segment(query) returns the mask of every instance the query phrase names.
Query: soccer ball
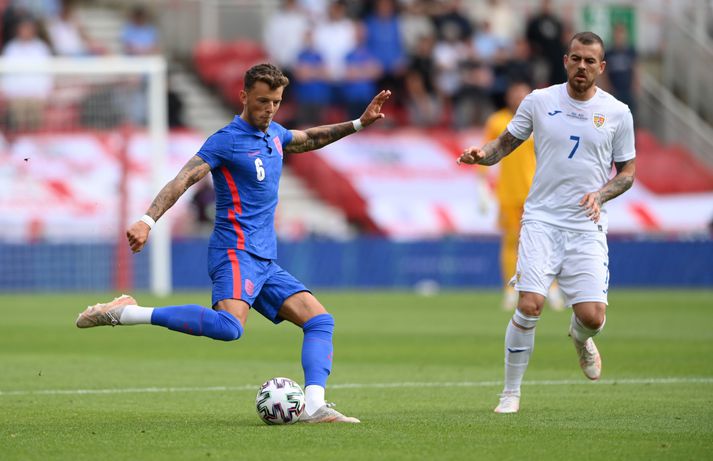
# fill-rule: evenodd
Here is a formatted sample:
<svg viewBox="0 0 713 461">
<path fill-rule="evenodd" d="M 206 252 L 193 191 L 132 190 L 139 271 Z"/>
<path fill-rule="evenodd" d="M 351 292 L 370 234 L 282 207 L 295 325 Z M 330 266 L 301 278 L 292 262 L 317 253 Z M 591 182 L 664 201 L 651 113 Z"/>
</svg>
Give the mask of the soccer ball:
<svg viewBox="0 0 713 461">
<path fill-rule="evenodd" d="M 292 424 L 298 421 L 305 408 L 305 397 L 302 388 L 295 382 L 288 378 L 280 377 L 276 377 L 265 382 L 260 388 L 256 397 L 256 410 L 261 419 L 266 423 L 272 425 Z"/>
</svg>

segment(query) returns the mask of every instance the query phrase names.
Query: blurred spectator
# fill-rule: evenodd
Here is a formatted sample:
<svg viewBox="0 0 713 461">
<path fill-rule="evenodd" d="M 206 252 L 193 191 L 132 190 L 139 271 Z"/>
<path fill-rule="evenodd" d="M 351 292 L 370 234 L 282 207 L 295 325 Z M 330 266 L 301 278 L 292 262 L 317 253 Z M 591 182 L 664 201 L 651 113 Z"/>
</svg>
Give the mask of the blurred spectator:
<svg viewBox="0 0 713 461">
<path fill-rule="evenodd" d="M 509 283 L 516 273 L 516 268 L 519 236 L 524 205 L 534 177 L 536 162 L 534 142 L 532 136 L 501 161 L 496 187 L 499 209 L 498 223 L 501 233 L 500 259 L 503 288 L 502 306 L 504 310 L 515 310 L 519 295 Z M 508 87 L 506 93 L 506 106 L 489 117 L 485 125 L 484 143 L 495 139 L 507 128 L 522 100 L 533 90 L 528 83 L 513 81 Z M 557 284 L 554 283 L 549 290 L 548 301 L 552 309 L 561 311 L 564 307 L 564 300 Z"/>
<path fill-rule="evenodd" d="M 524 38 L 518 38 L 515 42 L 510 54 L 505 61 L 504 66 L 505 70 L 504 72 L 508 81 L 512 82 L 517 81 L 524 81 L 529 82 L 532 86 L 534 73 L 531 55 L 530 48 L 527 42 Z"/>
<path fill-rule="evenodd" d="M 16 36 L 17 26 L 22 19 L 32 17 L 30 12 L 25 8 L 14 3 L 15 2 L 11 2 L 2 12 L 2 17 L 1 32 L 2 42 L 0 43 L 3 47 Z"/>
<path fill-rule="evenodd" d="M 479 26 L 473 35 L 472 45 L 479 58 L 487 63 L 491 63 L 500 49 L 508 45 L 493 34 L 490 21 L 487 19 L 479 23 Z"/>
<path fill-rule="evenodd" d="M 518 242 L 520 230 L 520 221 L 523 213 L 525 200 L 530 189 L 535 171 L 536 162 L 533 137 L 531 136 L 509 155 L 501 161 L 495 190 L 499 206 L 499 213 L 498 224 L 501 234 L 500 262 L 503 287 L 503 294 L 502 307 L 506 310 L 513 310 L 517 303 L 517 293 L 509 283 L 511 278 L 515 275 L 516 269 Z M 522 82 L 513 82 L 507 87 L 506 106 L 491 115 L 485 125 L 483 142 L 488 142 L 497 138 L 505 129 L 513 117 L 520 103 L 532 90 L 528 83 Z"/>
<path fill-rule="evenodd" d="M 563 59 L 565 52 L 565 47 L 563 43 L 563 33 L 564 27 L 562 22 L 551 10 L 551 0 L 542 0 L 541 7 L 538 13 L 528 20 L 526 30 L 526 35 L 536 66 L 541 66 L 541 73 L 538 68 L 534 69 L 536 73 L 535 77 L 537 86 L 546 86 L 565 82 L 567 77 L 564 67 Z"/>
<path fill-rule="evenodd" d="M 418 74 L 423 83 L 426 91 L 431 94 L 437 94 L 436 87 L 434 80 L 436 73 L 436 64 L 434 58 L 434 54 L 435 40 L 433 35 L 428 34 L 420 37 L 417 46 L 409 59 L 408 69 L 409 73 L 414 73 Z"/>
<path fill-rule="evenodd" d="M 314 45 L 316 49 L 322 56 L 326 64 L 330 79 L 334 81 L 340 81 L 344 75 L 345 56 L 356 47 L 355 26 L 353 21 L 347 18 L 344 0 L 336 0 L 329 5 L 328 14 L 328 18 L 324 21 L 318 23 L 314 29 Z"/>
<path fill-rule="evenodd" d="M 473 30 L 470 20 L 467 15 L 463 10 L 462 0 L 444 0 L 436 5 L 435 15 L 432 16 L 439 40 L 446 41 L 452 39 L 454 35 L 456 40 L 461 41 L 465 40 L 472 36 Z"/>
<path fill-rule="evenodd" d="M 147 10 L 142 5 L 136 5 L 131 10 L 126 22 L 123 27 L 121 35 L 121 41 L 123 52 L 129 55 L 147 55 L 159 53 L 159 36 L 158 29 L 151 21 Z"/>
<path fill-rule="evenodd" d="M 299 0 L 299 4 L 300 8 L 306 12 L 309 18 L 313 23 L 317 23 L 323 20 L 327 15 L 328 7 L 331 0 Z"/>
<path fill-rule="evenodd" d="M 137 56 L 158 54 L 160 50 L 158 29 L 152 22 L 148 12 L 143 5 L 135 5 L 130 11 L 126 22 L 123 27 L 121 35 L 122 50 L 125 54 Z M 137 125 L 145 125 L 147 121 L 147 105 L 146 100 L 147 82 L 143 79 L 138 79 L 127 83 L 122 90 L 124 94 L 120 97 L 127 120 Z"/>
<path fill-rule="evenodd" d="M 418 72 L 413 70 L 409 70 L 406 75 L 405 82 L 405 106 L 407 114 L 407 121 L 409 125 L 420 127 L 431 127 L 439 125 L 442 120 L 443 110 L 442 105 L 438 97 L 428 90 L 424 77 Z"/>
<path fill-rule="evenodd" d="M 1 80 L 2 92 L 8 101 L 7 118 L 7 126 L 15 130 L 25 130 L 36 129 L 41 125 L 43 108 L 52 90 L 53 80 L 50 75 L 24 74 L 5 74 Z M 26 18 L 17 23 L 16 36 L 9 41 L 3 49 L 2 57 L 19 62 L 38 62 L 46 60 L 51 56 L 50 46 L 38 37 L 36 21 Z"/>
<path fill-rule="evenodd" d="M 605 57 L 606 64 L 605 75 L 608 81 L 609 89 L 616 98 L 628 105 L 634 117 L 636 116 L 636 95 L 638 92 L 638 58 L 636 50 L 629 41 L 628 30 L 624 24 L 616 24 L 613 30 L 613 44 L 611 48 L 606 50 Z"/>
<path fill-rule="evenodd" d="M 485 122 L 485 118 L 492 112 L 491 97 L 491 89 L 494 80 L 492 69 L 488 62 L 482 59 L 473 48 L 467 48 L 468 54 L 463 55 L 459 63 L 460 85 L 459 91 L 455 96 L 454 112 L 456 128 L 464 128 L 474 124 L 481 125 Z"/>
<path fill-rule="evenodd" d="M 501 47 L 496 54 L 493 63 L 493 67 L 494 81 L 491 90 L 491 98 L 495 107 L 502 107 L 506 105 L 505 96 L 506 90 L 511 82 L 528 82 L 532 87 L 533 83 L 533 69 L 527 42 L 523 37 L 515 41 L 511 49 Z"/>
<path fill-rule="evenodd" d="M 169 128 L 184 128 L 186 125 L 184 121 L 184 103 L 180 94 L 176 91 L 174 82 L 175 76 L 169 74 L 167 94 L 167 114 L 168 118 L 167 120 Z"/>
<path fill-rule="evenodd" d="M 15 6 L 30 14 L 34 18 L 38 18 L 41 20 L 54 17 L 58 15 L 61 8 L 61 0 L 10 0 L 11 5 Z"/>
<path fill-rule="evenodd" d="M 468 53 L 468 48 L 466 44 L 459 39 L 459 32 L 456 26 L 451 26 L 444 29 L 443 33 L 444 39 L 437 42 L 433 51 L 433 55 L 435 66 L 435 80 L 437 91 L 445 97 L 448 98 L 452 97 L 460 88 L 459 64 L 461 57 Z"/>
<path fill-rule="evenodd" d="M 435 26 L 427 14 L 426 0 L 413 0 L 404 6 L 401 14 L 399 18 L 400 22 L 400 29 L 402 36 L 402 40 L 407 54 L 411 55 L 415 52 L 419 42 L 422 37 L 435 35 Z"/>
<path fill-rule="evenodd" d="M 345 59 L 345 73 L 341 89 L 341 99 L 345 104 L 349 119 L 359 118 L 363 112 L 364 108 L 378 91 L 377 81 L 383 81 L 383 69 L 379 60 L 367 45 L 367 34 L 366 27 L 362 24 L 357 24 L 355 28 L 356 32 L 356 47 L 348 53 Z"/>
<path fill-rule="evenodd" d="M 297 101 L 297 120 L 299 125 L 308 125 L 312 126 L 321 124 L 322 118 L 321 113 L 331 100 L 331 91 L 326 64 L 320 52 L 315 48 L 312 31 L 308 30 L 305 35 L 303 48 L 298 55 L 296 65 L 294 69 L 294 94 Z"/>
<path fill-rule="evenodd" d="M 47 32 L 53 49 L 58 55 L 67 56 L 83 56 L 95 54 L 101 54 L 105 51 L 102 47 L 92 41 L 75 15 L 75 0 L 62 0 L 59 13 L 56 17 L 52 18 L 47 21 Z"/>
<path fill-rule="evenodd" d="M 381 69 L 381 77 L 378 82 L 378 88 L 383 89 L 391 89 L 393 97 L 398 104 L 402 98 L 403 77 L 406 66 L 406 53 L 402 41 L 400 27 L 396 9 L 395 0 L 376 0 L 374 12 L 366 18 L 366 45 L 371 54 L 379 61 Z M 371 100 L 371 96 L 363 102 L 367 104 Z"/>
<path fill-rule="evenodd" d="M 488 0 L 486 1 L 479 0 L 470 2 L 473 21 L 478 24 L 480 24 L 486 21 L 490 24 L 491 32 L 497 39 L 502 46 L 510 46 L 515 41 L 516 37 L 522 33 L 522 27 L 518 22 L 512 10 L 513 7 L 508 0 Z"/>
<path fill-rule="evenodd" d="M 263 44 L 270 61 L 280 67 L 283 72 L 291 79 L 298 55 L 303 47 L 303 40 L 306 32 L 309 27 L 309 19 L 307 15 L 300 7 L 296 0 L 283 0 L 281 6 L 268 20 L 264 29 Z"/>
</svg>

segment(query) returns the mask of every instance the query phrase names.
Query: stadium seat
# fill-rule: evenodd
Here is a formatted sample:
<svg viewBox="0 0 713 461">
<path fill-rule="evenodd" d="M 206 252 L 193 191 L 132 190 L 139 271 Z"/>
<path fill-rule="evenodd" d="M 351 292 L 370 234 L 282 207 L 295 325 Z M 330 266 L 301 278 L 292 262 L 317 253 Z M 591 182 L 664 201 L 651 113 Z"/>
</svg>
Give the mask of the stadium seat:
<svg viewBox="0 0 713 461">
<path fill-rule="evenodd" d="M 682 193 L 689 193 L 713 191 L 713 169 L 702 163 L 689 151 L 685 147 L 678 145 L 664 145 L 651 133 L 645 130 L 637 130 L 637 179 L 653 192 L 661 194 Z"/>
<path fill-rule="evenodd" d="M 263 62 L 266 58 L 266 54 L 261 44 L 255 41 L 244 39 L 234 41 L 223 44 L 225 52 L 224 56 L 228 62 L 252 63 Z"/>
<path fill-rule="evenodd" d="M 216 84 L 221 69 L 225 62 L 225 45 L 222 41 L 204 40 L 198 43 L 194 49 L 193 57 L 195 68 L 199 76 L 205 84 L 212 85 Z"/>
</svg>

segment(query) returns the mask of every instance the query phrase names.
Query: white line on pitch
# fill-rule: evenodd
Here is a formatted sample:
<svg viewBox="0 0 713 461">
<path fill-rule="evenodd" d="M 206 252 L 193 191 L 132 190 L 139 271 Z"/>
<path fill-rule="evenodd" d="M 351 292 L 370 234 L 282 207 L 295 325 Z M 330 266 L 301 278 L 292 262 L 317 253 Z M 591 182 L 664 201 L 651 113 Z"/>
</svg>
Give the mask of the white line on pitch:
<svg viewBox="0 0 713 461">
<path fill-rule="evenodd" d="M 254 391 L 260 386 L 256 385 L 200 387 L 156 387 L 134 388 L 98 389 L 73 389 L 0 391 L 0 396 L 53 395 L 92 395 L 138 393 L 159 393 L 202 392 Z M 464 382 L 406 382 L 384 383 L 350 383 L 329 385 L 329 389 L 411 388 L 424 387 L 494 387 L 502 385 L 502 381 L 466 381 Z M 600 380 L 597 385 L 632 385 L 687 384 L 713 384 L 713 377 L 670 377 L 666 378 L 639 378 Z M 530 386 L 589 385 L 595 384 L 583 379 L 581 380 L 553 380 L 525 381 L 523 385 Z"/>
</svg>

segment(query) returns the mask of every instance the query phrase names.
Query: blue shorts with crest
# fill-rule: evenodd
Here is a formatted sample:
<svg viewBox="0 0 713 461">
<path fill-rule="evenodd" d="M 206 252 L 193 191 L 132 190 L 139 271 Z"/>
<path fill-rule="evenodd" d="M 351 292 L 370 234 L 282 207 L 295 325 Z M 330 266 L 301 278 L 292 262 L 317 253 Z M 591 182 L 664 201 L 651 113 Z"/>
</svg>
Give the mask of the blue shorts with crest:
<svg viewBox="0 0 713 461">
<path fill-rule="evenodd" d="M 285 300 L 294 294 L 304 291 L 309 291 L 302 283 L 272 260 L 259 258 L 245 251 L 230 249 L 208 248 L 208 269 L 212 284 L 212 306 L 224 299 L 237 299 L 242 300 L 274 323 L 279 323 L 283 320 L 277 316 Z"/>
</svg>

